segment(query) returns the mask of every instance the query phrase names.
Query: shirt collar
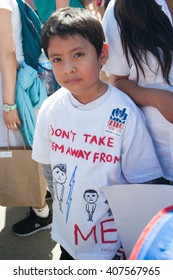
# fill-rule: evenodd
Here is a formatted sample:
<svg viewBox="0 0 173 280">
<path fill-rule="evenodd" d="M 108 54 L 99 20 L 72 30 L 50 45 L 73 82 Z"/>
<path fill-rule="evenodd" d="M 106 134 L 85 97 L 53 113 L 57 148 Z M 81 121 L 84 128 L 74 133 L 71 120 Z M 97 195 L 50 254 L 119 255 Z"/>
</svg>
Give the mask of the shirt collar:
<svg viewBox="0 0 173 280">
<path fill-rule="evenodd" d="M 108 97 L 110 93 L 109 87 L 108 89 L 102 96 L 97 99 L 86 104 L 83 104 L 78 101 L 72 94 L 69 94 L 70 101 L 73 107 L 74 107 L 80 110 L 90 110 L 94 109 L 98 107 L 105 102 Z"/>
</svg>

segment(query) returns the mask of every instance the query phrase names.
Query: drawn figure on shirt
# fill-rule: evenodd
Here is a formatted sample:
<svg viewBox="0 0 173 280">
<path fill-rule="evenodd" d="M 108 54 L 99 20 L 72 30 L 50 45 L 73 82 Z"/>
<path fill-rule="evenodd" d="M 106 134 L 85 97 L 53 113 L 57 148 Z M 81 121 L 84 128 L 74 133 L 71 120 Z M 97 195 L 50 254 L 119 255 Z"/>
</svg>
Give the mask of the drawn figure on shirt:
<svg viewBox="0 0 173 280">
<path fill-rule="evenodd" d="M 63 199 L 65 186 L 64 185 L 67 179 L 66 173 L 67 169 L 66 164 L 58 164 L 53 167 L 53 177 L 54 183 L 53 181 L 54 186 L 55 194 L 58 200 L 59 206 L 59 210 L 63 213 L 62 207 L 63 203 Z"/>
<path fill-rule="evenodd" d="M 96 207 L 96 201 L 97 201 L 99 196 L 97 192 L 98 191 L 96 191 L 92 189 L 89 189 L 85 191 L 83 196 L 86 202 L 87 202 L 86 206 L 86 210 L 88 214 L 88 221 L 93 221 L 93 215 L 95 211 Z"/>
</svg>

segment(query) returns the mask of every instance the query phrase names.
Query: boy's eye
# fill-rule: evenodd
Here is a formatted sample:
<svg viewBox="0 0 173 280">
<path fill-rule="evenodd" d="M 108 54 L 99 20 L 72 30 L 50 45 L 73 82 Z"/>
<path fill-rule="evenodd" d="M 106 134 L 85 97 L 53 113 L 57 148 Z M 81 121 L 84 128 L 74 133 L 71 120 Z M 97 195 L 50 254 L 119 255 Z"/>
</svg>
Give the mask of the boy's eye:
<svg viewBox="0 0 173 280">
<path fill-rule="evenodd" d="M 83 53 L 77 53 L 73 56 L 76 58 L 80 57 L 84 55 Z"/>
<path fill-rule="evenodd" d="M 61 59 L 59 58 L 55 58 L 54 60 L 53 58 L 53 63 L 57 63 L 61 61 Z"/>
</svg>

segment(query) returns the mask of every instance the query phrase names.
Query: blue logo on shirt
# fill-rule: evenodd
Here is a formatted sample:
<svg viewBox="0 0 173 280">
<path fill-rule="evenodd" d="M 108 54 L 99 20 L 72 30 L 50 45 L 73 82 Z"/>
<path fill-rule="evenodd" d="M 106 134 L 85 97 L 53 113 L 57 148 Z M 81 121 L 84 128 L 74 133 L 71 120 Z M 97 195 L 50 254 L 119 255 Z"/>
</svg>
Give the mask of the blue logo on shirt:
<svg viewBox="0 0 173 280">
<path fill-rule="evenodd" d="M 127 120 L 128 116 L 129 109 L 128 108 L 124 108 L 120 109 L 121 108 L 115 108 L 117 109 L 113 109 L 108 122 L 106 131 L 108 131 L 115 134 L 116 135 L 120 135 L 124 127 Z"/>
<path fill-rule="evenodd" d="M 115 109 L 114 108 L 110 117 L 110 120 L 116 121 L 118 123 L 122 123 L 124 124 L 127 118 L 128 114 L 126 112 L 126 108 L 123 108 L 122 110 L 118 108 Z"/>
</svg>

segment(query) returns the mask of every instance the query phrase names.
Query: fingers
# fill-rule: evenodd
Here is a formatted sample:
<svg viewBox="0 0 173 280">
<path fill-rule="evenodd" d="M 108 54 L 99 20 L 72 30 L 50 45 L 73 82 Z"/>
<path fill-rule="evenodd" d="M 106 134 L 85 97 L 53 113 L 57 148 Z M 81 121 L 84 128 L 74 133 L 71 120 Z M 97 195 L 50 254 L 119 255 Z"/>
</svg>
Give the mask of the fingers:
<svg viewBox="0 0 173 280">
<path fill-rule="evenodd" d="M 20 121 L 16 121 L 16 123 L 11 124 L 10 128 L 11 127 L 10 129 L 17 130 L 19 129 L 19 126 L 21 126 L 21 122 Z"/>
<path fill-rule="evenodd" d="M 17 124 L 15 123 L 13 124 L 9 124 L 8 123 L 7 128 L 13 130 L 18 130 L 19 128 Z"/>
<path fill-rule="evenodd" d="M 22 124 L 20 120 L 18 119 L 16 122 L 17 127 L 18 126 L 21 126 Z"/>
<path fill-rule="evenodd" d="M 14 124 L 13 127 L 14 130 L 18 130 L 18 125 L 16 124 Z"/>
<path fill-rule="evenodd" d="M 17 110 L 13 110 L 15 111 L 5 112 L 3 112 L 4 120 L 6 125 L 8 129 L 14 130 L 18 130 L 19 128 L 20 125 L 21 127 L 21 122 L 18 115 Z"/>
</svg>

